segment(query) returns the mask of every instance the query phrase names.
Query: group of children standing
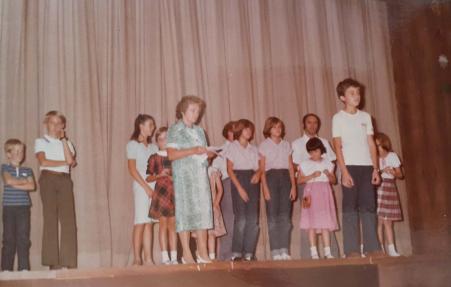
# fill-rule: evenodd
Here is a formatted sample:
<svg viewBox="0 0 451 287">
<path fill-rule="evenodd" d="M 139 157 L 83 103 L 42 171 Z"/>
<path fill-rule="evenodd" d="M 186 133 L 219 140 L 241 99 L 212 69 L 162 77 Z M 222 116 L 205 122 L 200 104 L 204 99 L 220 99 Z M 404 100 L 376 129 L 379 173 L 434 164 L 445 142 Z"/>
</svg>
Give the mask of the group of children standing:
<svg viewBox="0 0 451 287">
<path fill-rule="evenodd" d="M 39 180 L 39 186 L 43 209 L 42 264 L 52 269 L 73 268 L 77 267 L 77 242 L 73 188 L 70 172 L 76 165 L 74 145 L 68 139 L 65 131 L 66 117 L 57 111 L 50 111 L 45 115 L 44 124 L 47 134 L 35 140 L 35 154 L 39 164 L 40 173 Z M 14 259 L 17 252 L 18 260 L 18 270 L 30 270 L 29 251 L 31 245 L 30 236 L 30 213 L 31 203 L 29 192 L 37 189 L 32 169 L 21 166 L 24 159 L 25 144 L 17 139 L 8 139 L 4 145 L 7 163 L 2 164 L 3 194 L 3 243 L 1 259 L 1 269 L 5 271 L 12 271 L 14 266 Z"/>
<path fill-rule="evenodd" d="M 319 259 L 316 235 L 322 234 L 325 258 L 333 258 L 330 246 L 330 234 L 338 228 L 335 203 L 331 185 L 336 183 L 334 160 L 341 171 L 343 219 L 344 254 L 349 257 L 371 254 L 376 255 L 385 250 L 384 233 L 387 240 L 387 253 L 391 256 L 399 256 L 394 246 L 393 222 L 403 219 L 395 180 L 403 177 L 400 160 L 392 150 L 389 138 L 382 133 L 375 136 L 370 115 L 360 109 L 362 84 L 352 79 L 345 79 L 337 85 L 337 95 L 345 106 L 332 119 L 333 148 L 317 134 L 320 122 L 319 117 L 311 113 L 302 118 L 306 134 L 291 144 L 284 139 L 285 129 L 283 121 L 272 116 L 266 120 L 263 131 L 265 139 L 258 147 L 251 143 L 255 133 L 255 126 L 250 120 L 243 119 L 225 124 L 223 133 L 226 143 L 215 151 L 216 155 L 208 168 L 212 198 L 214 228 L 208 232 L 208 250 L 211 260 L 216 259 L 216 249 L 220 260 L 254 260 L 259 231 L 259 205 L 261 192 L 265 200 L 272 260 L 290 260 L 291 205 L 299 195 L 301 204 L 300 228 L 308 232 L 311 259 Z M 134 131 L 127 146 L 128 171 L 134 179 L 133 186 L 135 209 L 133 236 L 134 265 L 153 264 L 151 252 L 152 224 L 158 221 L 162 264 L 178 264 L 174 190 L 170 161 L 166 150 L 168 127 L 156 128 L 155 121 L 151 116 L 140 114 L 135 121 Z M 76 267 L 76 242 L 74 208 L 70 169 L 76 165 L 74 148 L 64 133 L 65 117 L 53 110 L 46 115 L 47 134 L 36 141 L 35 151 L 40 164 L 41 175 L 39 180 L 44 212 L 43 264 L 53 267 Z M 12 270 L 16 251 L 19 259 L 19 270 L 29 269 L 29 240 L 30 201 L 28 192 L 35 189 L 32 169 L 22 167 L 24 144 L 17 139 L 10 139 L 5 144 L 7 163 L 1 166 L 4 185 L 3 202 L 3 227 L 2 270 Z M 58 249 L 58 230 L 53 229 L 59 219 L 62 227 L 61 236 L 65 246 L 60 255 Z M 63 204 L 66 211 L 54 214 Z M 215 248 L 218 236 L 220 240 L 219 248 Z M 151 142 L 155 132 L 156 145 Z"/>
</svg>

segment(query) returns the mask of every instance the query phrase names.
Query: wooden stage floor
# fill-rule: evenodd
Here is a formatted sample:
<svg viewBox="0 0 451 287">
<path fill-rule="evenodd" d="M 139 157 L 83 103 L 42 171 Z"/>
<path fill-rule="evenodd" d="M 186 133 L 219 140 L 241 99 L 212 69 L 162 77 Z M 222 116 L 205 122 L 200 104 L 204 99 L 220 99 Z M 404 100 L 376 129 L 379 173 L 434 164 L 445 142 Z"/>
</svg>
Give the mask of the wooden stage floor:
<svg viewBox="0 0 451 287">
<path fill-rule="evenodd" d="M 430 256 L 417 256 L 394 258 L 367 258 L 323 260 L 263 261 L 233 263 L 229 262 L 217 262 L 210 264 L 199 264 L 171 266 L 158 266 L 64 270 L 50 271 L 0 272 L 0 286 L 15 287 L 35 286 L 39 287 L 68 286 L 125 286 L 136 287 L 147 286 L 165 287 L 169 286 L 182 287 L 227 286 L 231 287 L 252 286 L 269 286 L 273 287 L 294 286 L 307 286 L 311 287 L 322 286 L 332 287 L 339 286 L 362 286 L 366 287 L 383 286 L 451 286 L 451 257 L 447 254 Z"/>
</svg>

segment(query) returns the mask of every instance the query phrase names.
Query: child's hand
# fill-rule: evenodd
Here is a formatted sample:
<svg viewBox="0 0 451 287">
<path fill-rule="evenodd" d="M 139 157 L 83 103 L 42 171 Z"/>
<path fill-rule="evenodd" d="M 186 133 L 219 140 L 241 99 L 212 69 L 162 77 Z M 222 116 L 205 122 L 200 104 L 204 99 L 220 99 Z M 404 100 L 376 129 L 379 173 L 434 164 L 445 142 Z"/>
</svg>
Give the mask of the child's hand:
<svg viewBox="0 0 451 287">
<path fill-rule="evenodd" d="M 353 180 L 351 176 L 348 171 L 346 171 L 342 173 L 342 185 L 346 187 L 351 188 L 354 184 Z"/>
<path fill-rule="evenodd" d="M 60 140 L 64 138 L 66 138 L 66 133 L 64 129 L 62 129 L 59 134 L 59 138 Z"/>
<path fill-rule="evenodd" d="M 252 184 L 256 184 L 258 183 L 260 179 L 258 174 L 257 172 L 252 176 L 251 181 Z"/>
<path fill-rule="evenodd" d="M 269 193 L 269 188 L 266 186 L 264 186 L 263 189 L 263 194 L 265 201 L 269 201 L 271 200 L 270 191 Z"/>
<path fill-rule="evenodd" d="M 317 178 L 317 177 L 321 176 L 321 171 L 315 171 L 312 175 L 313 178 Z"/>
<path fill-rule="evenodd" d="M 146 186 L 145 191 L 150 199 L 151 198 L 153 197 L 154 190 L 148 186 Z"/>
<path fill-rule="evenodd" d="M 330 174 L 329 170 L 325 169 L 324 171 L 323 169 L 323 173 L 327 176 L 331 175 Z"/>
<path fill-rule="evenodd" d="M 379 170 L 374 169 L 372 175 L 372 184 L 375 185 L 379 185 L 381 181 L 380 175 L 378 171 Z"/>
<path fill-rule="evenodd" d="M 247 193 L 243 188 L 239 188 L 238 190 L 239 194 L 243 201 L 247 203 L 249 200 L 248 194 Z"/>
<path fill-rule="evenodd" d="M 390 167 L 387 167 L 383 169 L 383 172 L 391 175 L 395 176 L 395 172 L 394 168 Z"/>
</svg>

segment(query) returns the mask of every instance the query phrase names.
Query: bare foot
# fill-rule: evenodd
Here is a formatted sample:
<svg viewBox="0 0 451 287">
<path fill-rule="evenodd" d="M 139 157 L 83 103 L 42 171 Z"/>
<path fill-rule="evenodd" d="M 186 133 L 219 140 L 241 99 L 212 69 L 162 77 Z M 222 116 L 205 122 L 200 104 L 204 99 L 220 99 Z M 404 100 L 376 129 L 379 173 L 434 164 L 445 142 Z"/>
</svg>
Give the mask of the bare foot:
<svg viewBox="0 0 451 287">
<path fill-rule="evenodd" d="M 143 265 L 147 266 L 151 266 L 154 265 L 154 262 L 150 259 L 143 262 L 145 263 Z"/>
</svg>

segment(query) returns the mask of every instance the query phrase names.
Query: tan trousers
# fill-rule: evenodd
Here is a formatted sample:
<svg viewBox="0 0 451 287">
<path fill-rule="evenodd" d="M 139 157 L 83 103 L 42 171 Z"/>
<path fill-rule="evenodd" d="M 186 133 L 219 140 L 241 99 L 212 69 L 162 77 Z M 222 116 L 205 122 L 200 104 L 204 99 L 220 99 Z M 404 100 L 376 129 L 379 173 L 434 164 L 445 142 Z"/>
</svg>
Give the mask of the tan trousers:
<svg viewBox="0 0 451 287">
<path fill-rule="evenodd" d="M 77 267 L 77 239 L 73 189 L 73 183 L 69 174 L 61 173 L 55 173 L 43 170 L 39 179 L 40 193 L 43 206 L 43 215 L 44 219 L 43 230 L 42 253 L 42 264 L 48 266 L 57 266 L 73 268 Z M 59 244 L 58 222 L 61 228 L 61 243 Z"/>
</svg>

